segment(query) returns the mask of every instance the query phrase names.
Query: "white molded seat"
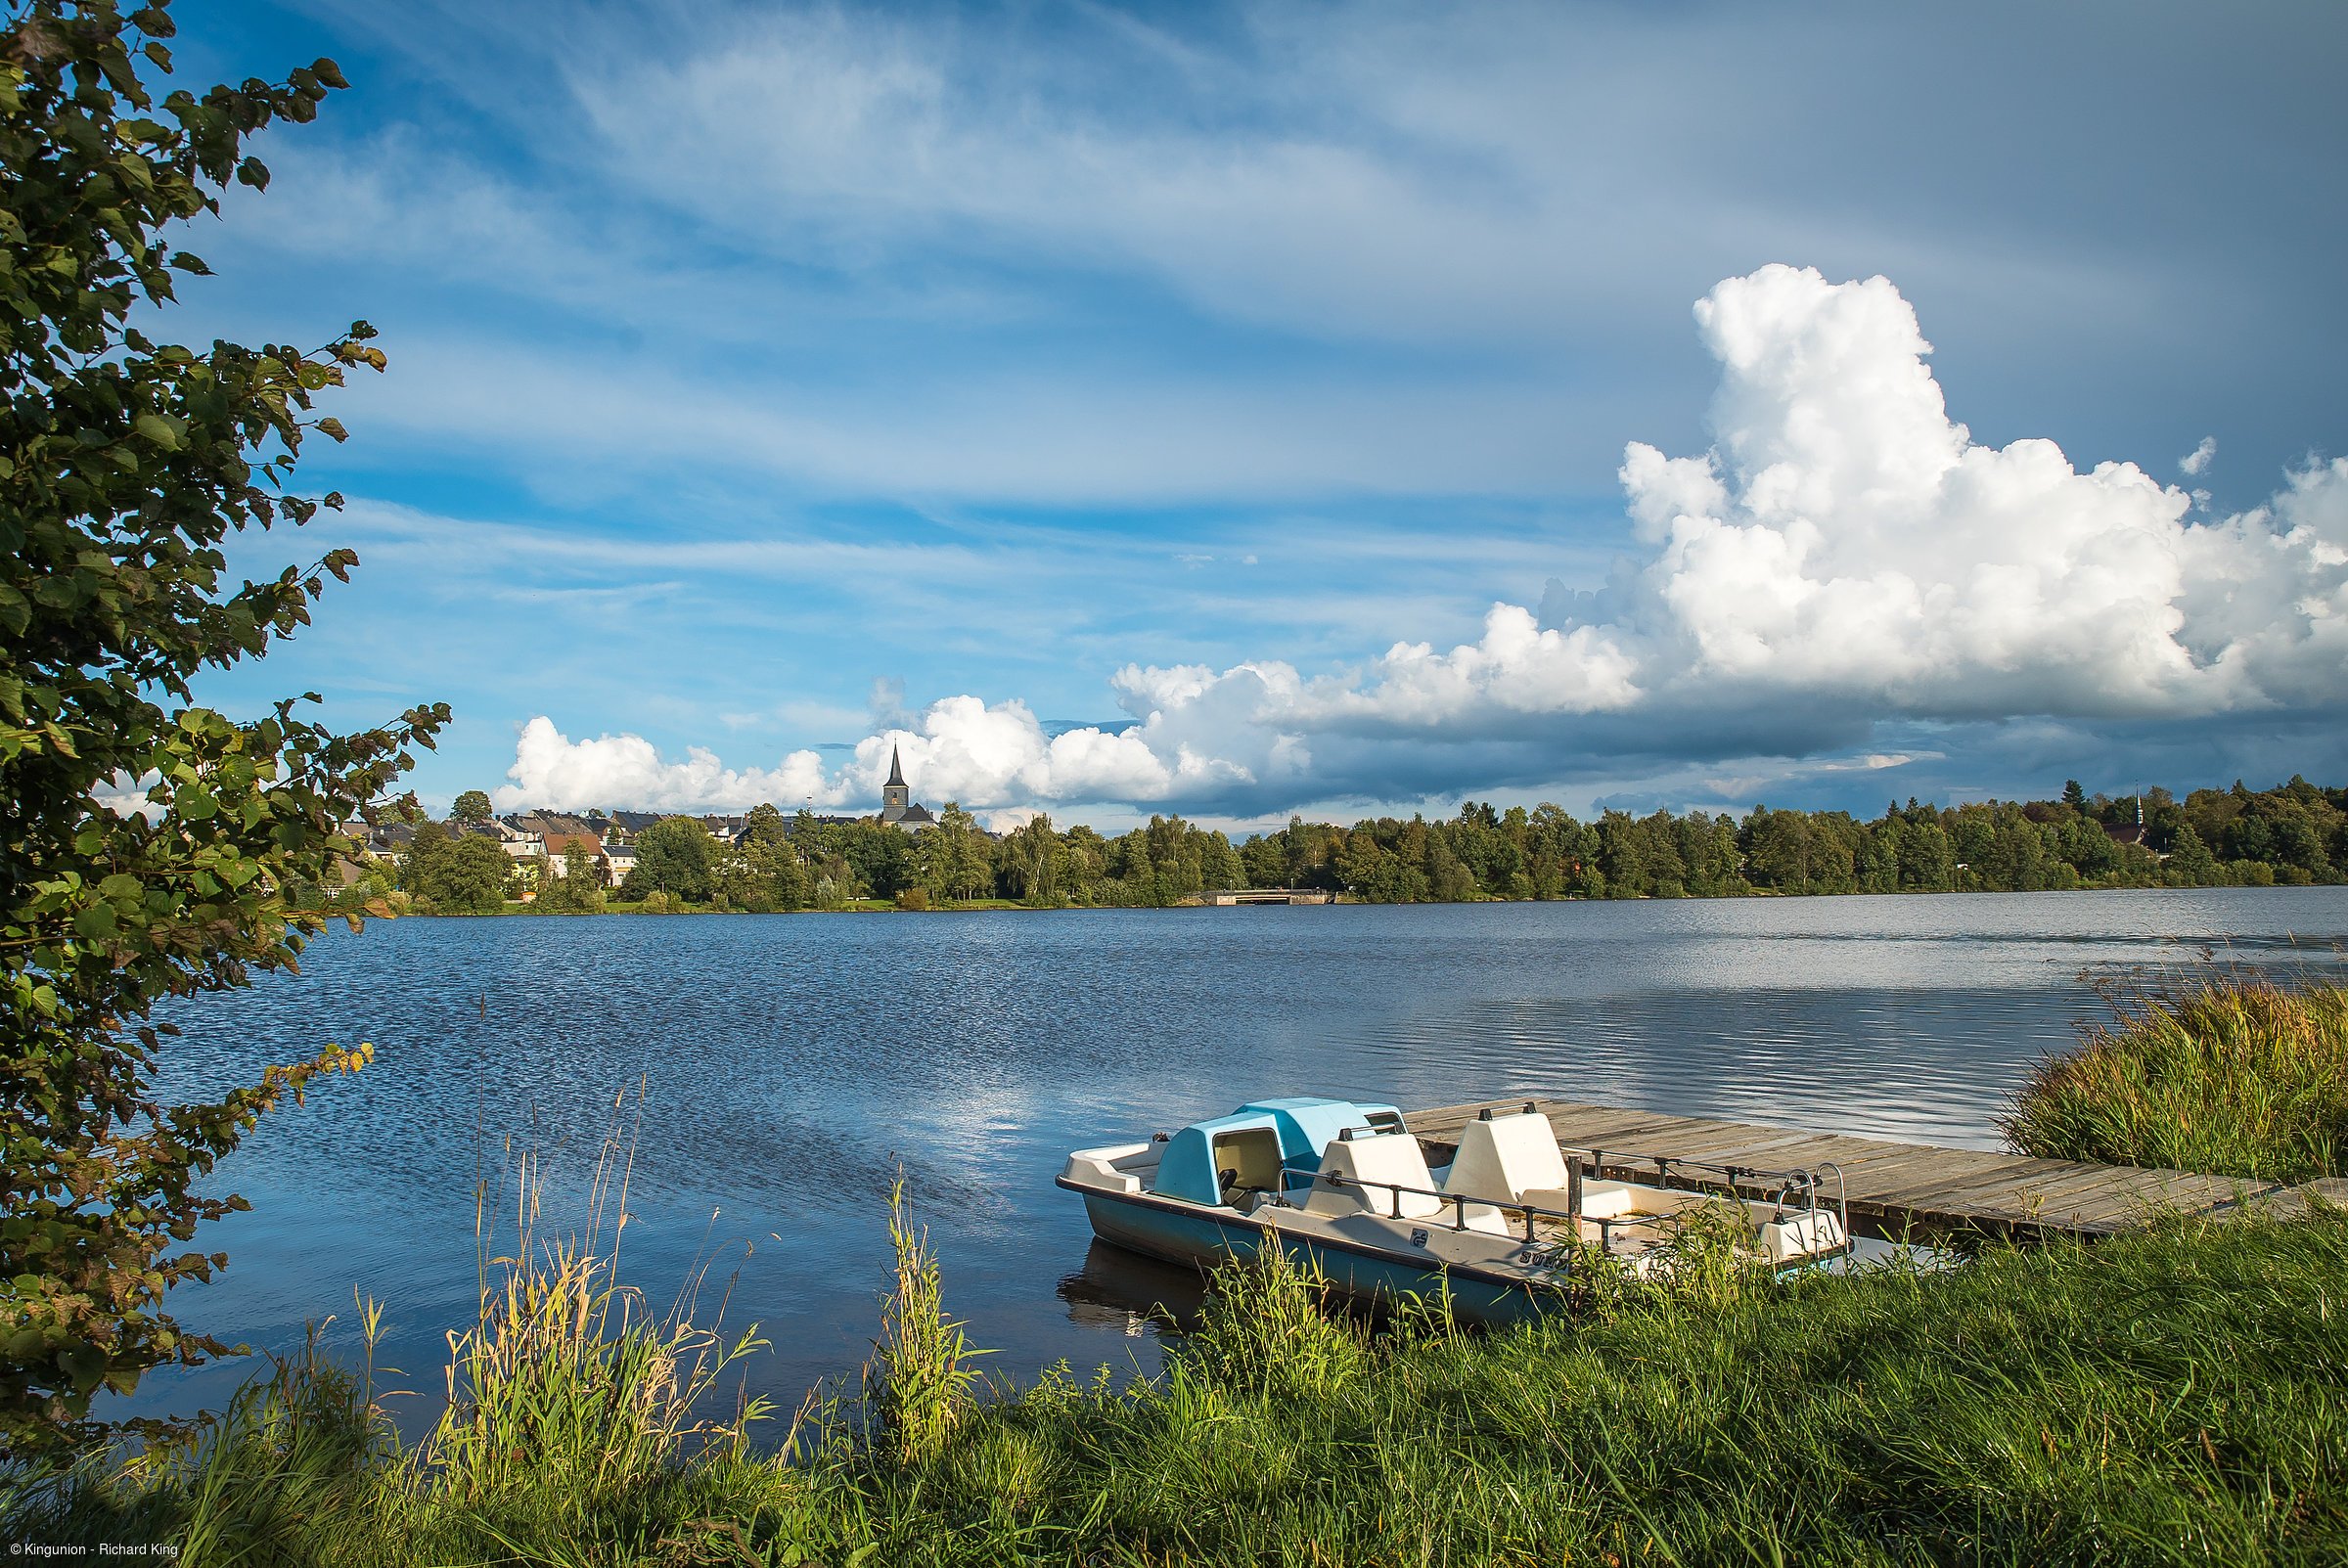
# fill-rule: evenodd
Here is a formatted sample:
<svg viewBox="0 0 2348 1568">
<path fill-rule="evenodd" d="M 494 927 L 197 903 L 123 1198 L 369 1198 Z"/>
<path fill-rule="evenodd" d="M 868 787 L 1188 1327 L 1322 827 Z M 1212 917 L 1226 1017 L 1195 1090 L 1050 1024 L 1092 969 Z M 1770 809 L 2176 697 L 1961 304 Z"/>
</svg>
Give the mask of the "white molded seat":
<svg viewBox="0 0 2348 1568">
<path fill-rule="evenodd" d="M 1515 1201 L 1529 1188 L 1563 1188 L 1568 1182 L 1566 1164 L 1550 1120 L 1540 1113 L 1517 1113 L 1468 1122 L 1461 1135 L 1457 1154 L 1449 1172 L 1447 1192 L 1497 1202 Z"/>
<path fill-rule="evenodd" d="M 1562 1210 L 1569 1174 L 1552 1125 L 1544 1114 L 1525 1112 L 1469 1121 L 1464 1129 L 1444 1187 L 1445 1193 L 1478 1201 L 1466 1205 L 1468 1224 L 1484 1228 L 1493 1221 L 1522 1220 L 1491 1205 L 1524 1203 Z"/>
<path fill-rule="evenodd" d="M 1343 1178 L 1343 1186 L 1317 1178 L 1302 1206 L 1307 1213 L 1333 1217 L 1364 1212 L 1392 1218 L 1397 1212 L 1397 1195 L 1379 1183 L 1410 1188 L 1399 1195 L 1399 1215 L 1403 1218 L 1423 1218 L 1448 1208 L 1441 1198 L 1430 1194 L 1434 1184 L 1417 1139 L 1406 1132 L 1355 1138 L 1329 1142 L 1320 1163 L 1320 1176 Z"/>
<path fill-rule="evenodd" d="M 1790 1214 L 1781 1221 L 1763 1224 L 1759 1229 L 1761 1244 L 1774 1265 L 1782 1266 L 1789 1262 L 1835 1252 L 1844 1246 L 1847 1239 L 1838 1216 L 1823 1209 Z"/>
</svg>

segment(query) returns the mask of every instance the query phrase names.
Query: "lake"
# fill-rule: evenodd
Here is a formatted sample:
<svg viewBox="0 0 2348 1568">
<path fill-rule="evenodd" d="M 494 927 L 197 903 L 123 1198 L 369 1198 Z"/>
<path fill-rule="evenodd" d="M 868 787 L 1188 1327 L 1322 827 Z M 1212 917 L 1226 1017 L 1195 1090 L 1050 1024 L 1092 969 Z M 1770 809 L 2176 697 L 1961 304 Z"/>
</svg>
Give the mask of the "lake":
<svg viewBox="0 0 2348 1568">
<path fill-rule="evenodd" d="M 1267 1095 L 1329 1093 L 1417 1106 L 1523 1094 L 1993 1148 L 1996 1117 L 2037 1059 L 2104 1008 L 2084 977 L 2202 961 L 2331 971 L 2348 933 L 2348 888 L 1703 901 L 744 917 L 405 919 L 321 937 L 300 973 L 176 1008 L 168 1081 L 195 1090 L 253 1078 L 263 1063 L 368 1039 L 377 1063 L 264 1123 L 219 1174 L 255 1206 L 200 1238 L 233 1256 L 219 1280 L 172 1296 L 187 1324 L 266 1349 L 298 1343 L 305 1322 L 339 1314 L 329 1342 L 353 1342 L 352 1288 L 386 1303 L 386 1359 L 414 1390 L 439 1389 L 447 1329 L 471 1321 L 476 1180 L 508 1191 L 515 1148 L 540 1151 L 553 1221 L 574 1216 L 616 1096 L 636 1127 L 623 1267 L 660 1307 L 700 1258 L 735 1328 L 756 1321 L 775 1345 L 752 1378 L 789 1408 L 816 1380 L 851 1372 L 868 1352 L 888 1272 L 885 1200 L 898 1172 L 941 1257 L 947 1300 L 998 1372 L 1023 1377 L 1061 1359 L 1128 1375 L 1157 1365 L 1149 1301 L 1190 1288 L 1180 1274 L 1092 1246 L 1079 1201 L 1052 1186 L 1067 1148 L 1142 1136 Z M 253 1363 L 158 1373 L 110 1414 L 217 1407 Z"/>
</svg>

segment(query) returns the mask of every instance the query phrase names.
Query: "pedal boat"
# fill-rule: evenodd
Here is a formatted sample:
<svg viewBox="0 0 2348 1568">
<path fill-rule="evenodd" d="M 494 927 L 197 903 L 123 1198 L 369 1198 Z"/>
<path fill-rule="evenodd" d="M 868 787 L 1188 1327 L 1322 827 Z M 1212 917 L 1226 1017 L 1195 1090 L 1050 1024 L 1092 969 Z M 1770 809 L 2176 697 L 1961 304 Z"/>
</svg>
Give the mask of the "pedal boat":
<svg viewBox="0 0 2348 1568">
<path fill-rule="evenodd" d="M 1667 1266 L 1674 1242 L 1698 1209 L 1739 1218 L 1750 1228 L 1743 1253 L 1750 1265 L 1784 1275 L 1848 1253 L 1849 1232 L 1838 1171 L 1775 1172 L 1561 1145 L 1549 1119 L 1531 1104 L 1514 1113 L 1481 1112 L 1451 1145 L 1416 1138 L 1395 1106 L 1319 1098 L 1264 1099 L 1153 1139 L 1071 1152 L 1057 1185 L 1082 1195 L 1095 1232 L 1104 1241 L 1172 1262 L 1210 1267 L 1230 1256 L 1254 1257 L 1273 1245 L 1319 1268 L 1342 1292 L 1369 1301 L 1448 1292 L 1455 1313 L 1482 1322 L 1510 1322 L 1553 1308 L 1573 1268 L 1604 1255 L 1643 1276 Z M 1652 1164 L 1654 1182 L 1607 1179 L 1606 1173 Z M 1824 1195 L 1829 1173 L 1838 1194 Z"/>
</svg>

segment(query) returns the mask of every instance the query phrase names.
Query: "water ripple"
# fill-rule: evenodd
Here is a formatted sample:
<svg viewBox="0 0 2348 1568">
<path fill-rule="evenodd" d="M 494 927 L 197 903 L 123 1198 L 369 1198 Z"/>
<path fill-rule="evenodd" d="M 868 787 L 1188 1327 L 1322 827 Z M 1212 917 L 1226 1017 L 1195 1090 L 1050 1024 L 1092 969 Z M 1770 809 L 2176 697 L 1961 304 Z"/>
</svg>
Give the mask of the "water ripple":
<svg viewBox="0 0 2348 1568">
<path fill-rule="evenodd" d="M 705 1246 L 718 1246 L 736 1322 L 761 1321 L 777 1348 L 760 1375 L 785 1402 L 865 1355 L 885 1272 L 884 1196 L 899 1174 L 944 1257 L 950 1305 L 1014 1374 L 1063 1357 L 1148 1368 L 1154 1344 L 1113 1301 L 1161 1288 L 1145 1270 L 1120 1286 L 1113 1248 L 1091 1251 L 1080 1206 L 1050 1185 L 1067 1147 L 1173 1125 L 1267 1093 L 1337 1093 L 1421 1105 L 1532 1092 L 1680 1112 L 1994 1147 L 1994 1117 L 2036 1060 L 2101 1009 L 2087 978 L 2193 964 L 2205 945 L 2237 964 L 2330 968 L 2348 932 L 2348 890 L 2280 889 L 1383 909 L 1352 907 L 864 917 L 405 920 L 320 940 L 301 975 L 178 1009 L 169 1080 L 193 1091 L 238 1082 L 330 1041 L 376 1041 L 378 1064 L 265 1124 L 220 1174 L 256 1204 L 204 1238 L 236 1259 L 217 1284 L 175 1298 L 195 1326 L 275 1348 L 362 1289 L 392 1302 L 390 1357 L 420 1388 L 436 1384 L 443 1329 L 471 1310 L 475 1182 L 498 1185 L 516 1145 L 543 1149 L 556 1206 L 576 1202 L 614 1098 L 644 1093 L 625 1264 L 660 1301 Z M 136 1403 L 149 1411 L 216 1403 L 241 1366 L 156 1375 Z"/>
</svg>

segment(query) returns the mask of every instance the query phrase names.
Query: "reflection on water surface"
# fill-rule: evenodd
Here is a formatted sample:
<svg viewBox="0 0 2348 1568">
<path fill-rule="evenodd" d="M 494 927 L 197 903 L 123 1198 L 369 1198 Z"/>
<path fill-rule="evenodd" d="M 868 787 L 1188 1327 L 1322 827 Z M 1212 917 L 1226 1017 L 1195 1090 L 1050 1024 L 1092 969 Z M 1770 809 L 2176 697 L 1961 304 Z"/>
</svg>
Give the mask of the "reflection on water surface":
<svg viewBox="0 0 2348 1568">
<path fill-rule="evenodd" d="M 1421 1105 L 1533 1093 L 1718 1117 L 1994 1147 L 1994 1117 L 2035 1059 L 2101 1007 L 2080 975 L 2195 963 L 2205 945 L 2240 963 L 2329 967 L 2348 926 L 2348 889 L 2265 889 L 1399 908 L 1334 907 L 942 915 L 400 920 L 321 939 L 301 974 L 180 1010 L 171 1070 L 192 1086 L 237 1081 L 329 1040 L 377 1042 L 378 1064 L 265 1125 L 223 1172 L 256 1206 L 203 1238 L 235 1258 L 219 1282 L 173 1298 L 191 1324 L 264 1348 L 293 1344 L 306 1320 L 348 1311 L 353 1286 L 390 1303 L 388 1359 L 415 1388 L 437 1387 L 446 1328 L 472 1310 L 474 1184 L 504 1180 L 509 1140 L 540 1148 L 557 1192 L 577 1192 L 615 1093 L 645 1087 L 625 1268 L 660 1305 L 703 1246 L 732 1243 L 732 1323 L 760 1322 L 776 1347 L 758 1375 L 788 1409 L 812 1380 L 850 1371 L 867 1352 L 886 1276 L 885 1193 L 900 1167 L 941 1257 L 949 1304 L 1002 1373 L 1025 1374 L 1056 1360 L 1148 1370 L 1156 1333 L 1134 1304 L 1197 1291 L 1173 1271 L 1094 1248 L 1078 1202 L 1051 1185 L 1065 1149 L 1168 1128 L 1268 1094 L 1321 1093 Z M 151 1378 L 145 1408 L 216 1404 L 243 1367 Z"/>
</svg>

